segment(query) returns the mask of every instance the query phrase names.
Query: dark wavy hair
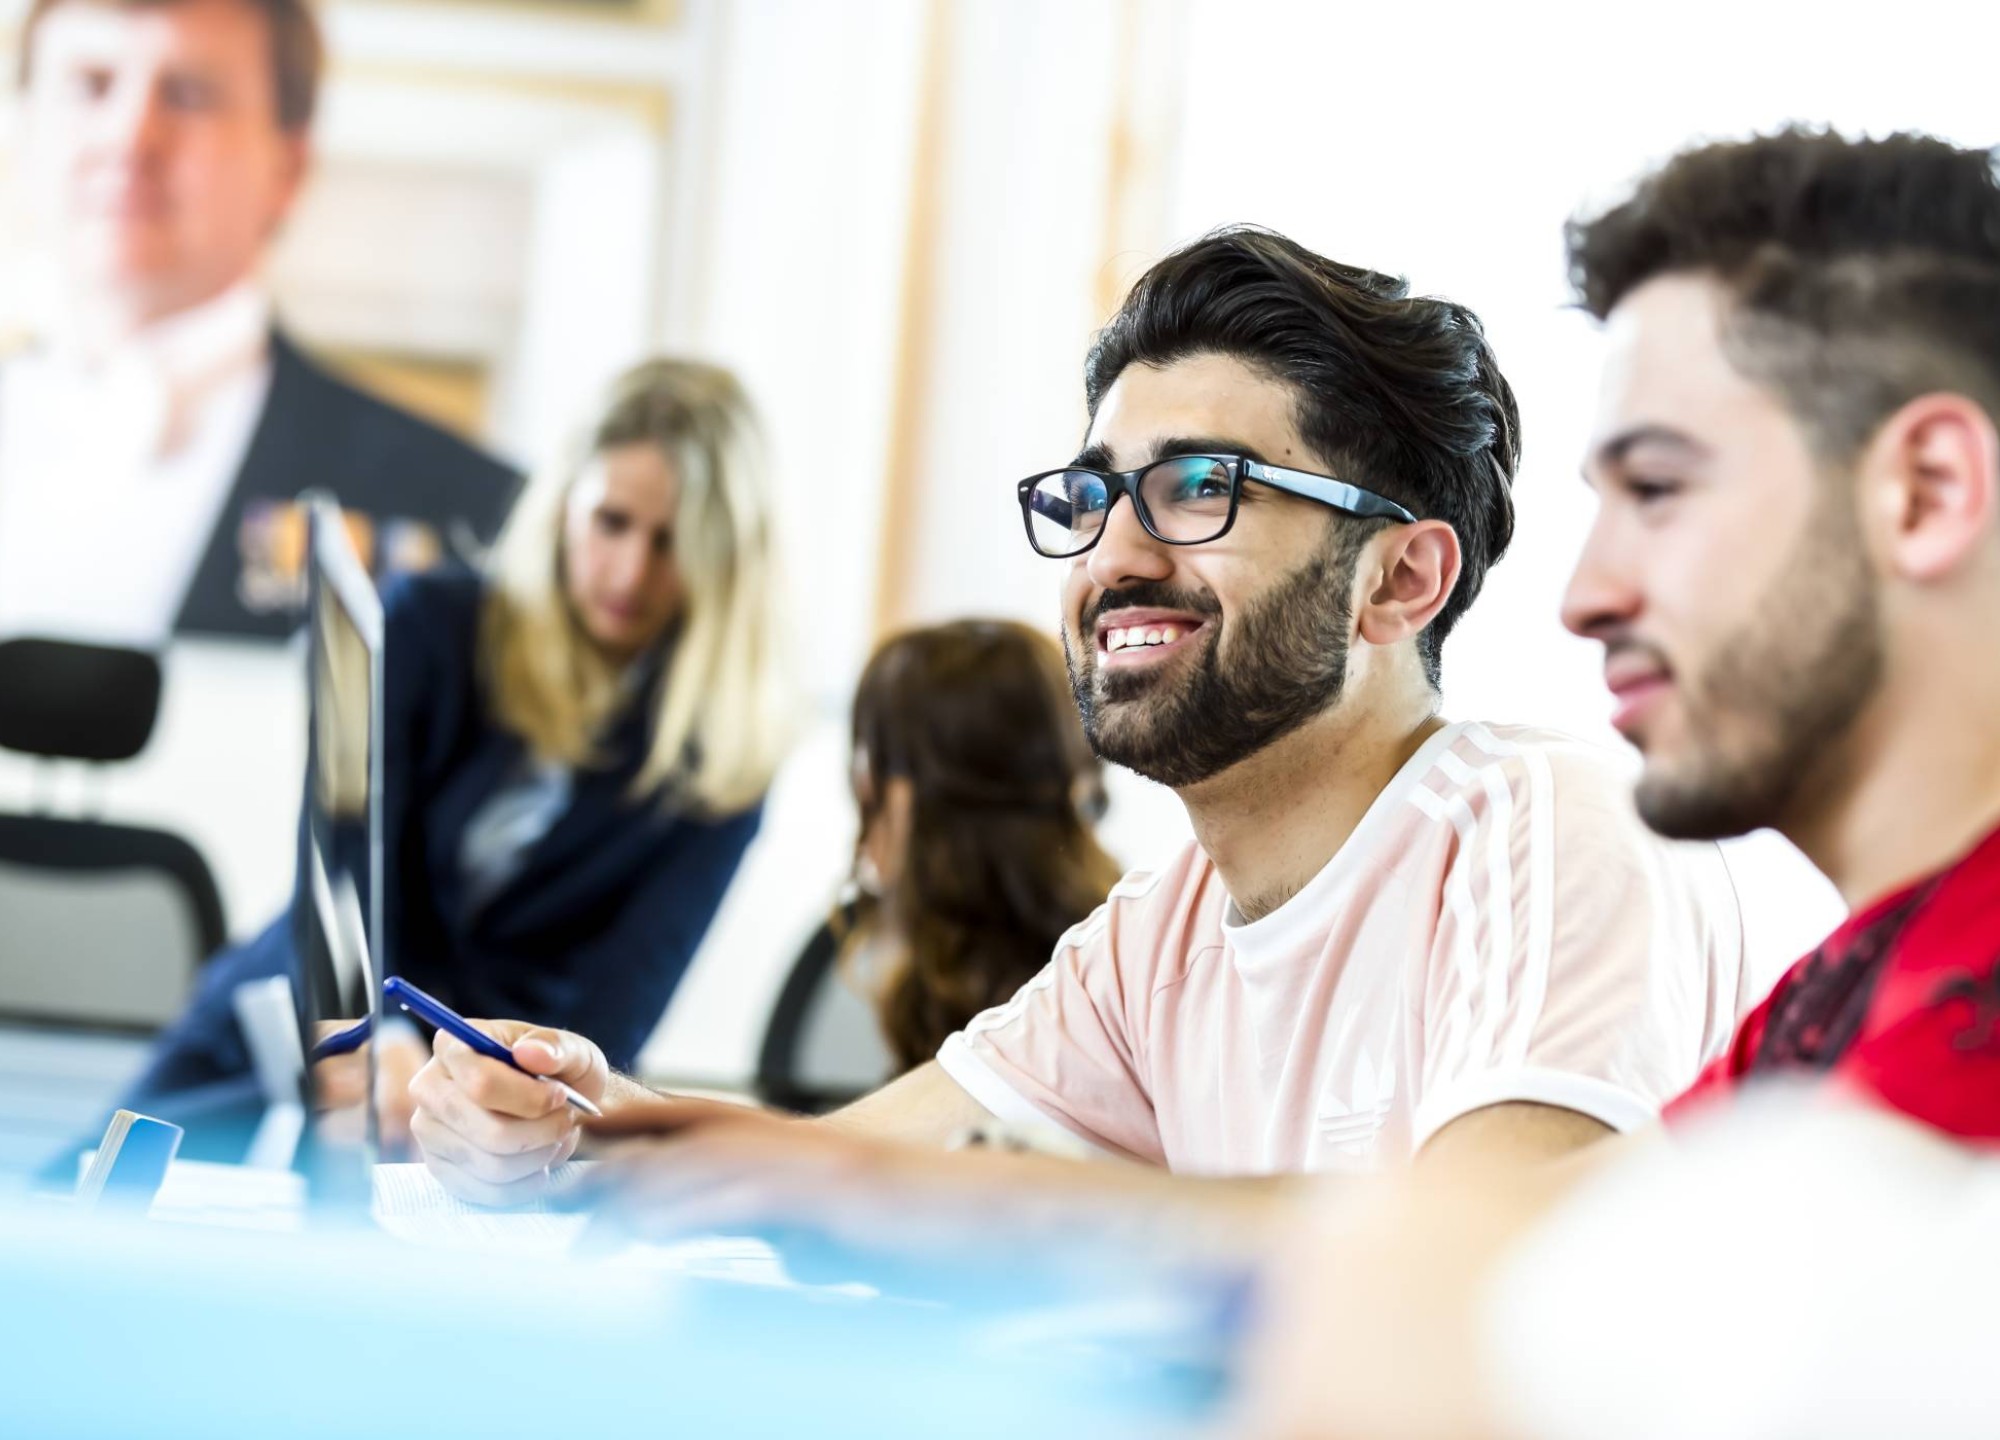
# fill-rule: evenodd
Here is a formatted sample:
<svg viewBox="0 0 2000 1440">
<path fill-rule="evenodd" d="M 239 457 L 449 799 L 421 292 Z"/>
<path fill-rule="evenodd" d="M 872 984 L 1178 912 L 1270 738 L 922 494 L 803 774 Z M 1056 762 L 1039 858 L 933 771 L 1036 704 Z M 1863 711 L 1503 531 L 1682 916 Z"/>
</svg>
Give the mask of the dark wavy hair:
<svg viewBox="0 0 2000 1440">
<path fill-rule="evenodd" d="M 1572 221 L 1567 233 L 1571 281 L 1581 306 L 1600 319 L 1646 282 L 1665 275 L 1709 275 L 1720 282 L 1729 296 L 1723 343 L 1737 369 L 1774 389 L 1799 419 L 1824 459 L 1850 460 L 1885 419 L 1909 400 L 1936 389 L 1966 394 L 2000 420 L 2000 189 L 1993 150 L 1962 148 L 1920 133 L 1853 140 L 1824 128 L 1792 127 L 1769 135 L 1690 149 L 1645 178 L 1629 198 L 1598 216 Z"/>
<path fill-rule="evenodd" d="M 1463 563 L 1456 589 L 1418 642 L 1430 683 L 1439 684 L 1441 647 L 1511 540 L 1514 522 L 1511 483 L 1519 463 L 1519 409 L 1474 312 L 1448 301 L 1411 295 L 1406 281 L 1325 258 L 1267 229 L 1239 226 L 1219 230 L 1169 255 L 1144 274 L 1092 346 L 1085 364 L 1086 400 L 1091 416 L 1119 374 L 1134 363 L 1160 367 L 1203 353 L 1228 354 L 1291 388 L 1299 433 L 1336 476 L 1392 497 L 1420 516 L 1446 521 L 1459 539 Z"/>
<path fill-rule="evenodd" d="M 1103 809 L 1102 778 L 1072 704 L 1061 649 L 1051 638 L 1013 621 L 967 620 L 903 633 L 883 643 L 864 670 L 853 706 L 855 748 L 872 781 L 863 797 L 863 829 L 873 823 L 888 778 L 906 778 L 915 794 L 908 850 L 899 879 L 879 901 L 905 952 L 878 1003 L 883 1028 L 901 1069 L 930 1060 L 948 1036 L 984 1009 L 1008 999 L 1048 962 L 1061 935 L 1103 903 L 1121 871 L 1095 838 L 1090 821 Z M 864 933 L 873 918 L 864 911 L 855 924 Z"/>
</svg>

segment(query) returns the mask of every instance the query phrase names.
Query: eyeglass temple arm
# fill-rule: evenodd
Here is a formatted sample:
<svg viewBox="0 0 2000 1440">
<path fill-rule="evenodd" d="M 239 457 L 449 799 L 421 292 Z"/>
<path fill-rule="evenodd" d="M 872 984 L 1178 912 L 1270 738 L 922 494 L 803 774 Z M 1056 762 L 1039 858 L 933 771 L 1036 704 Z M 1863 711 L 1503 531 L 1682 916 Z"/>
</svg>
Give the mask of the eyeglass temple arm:
<svg viewBox="0 0 2000 1440">
<path fill-rule="evenodd" d="M 1244 476 L 1360 516 L 1390 518 L 1404 522 L 1413 522 L 1418 518 L 1404 507 L 1384 497 L 1344 482 L 1255 461 L 1244 460 Z"/>
<path fill-rule="evenodd" d="M 1074 508 L 1070 502 L 1058 496 L 1050 494 L 1036 487 L 1027 491 L 1028 503 L 1031 509 L 1058 524 L 1068 527 L 1073 524 Z"/>
</svg>

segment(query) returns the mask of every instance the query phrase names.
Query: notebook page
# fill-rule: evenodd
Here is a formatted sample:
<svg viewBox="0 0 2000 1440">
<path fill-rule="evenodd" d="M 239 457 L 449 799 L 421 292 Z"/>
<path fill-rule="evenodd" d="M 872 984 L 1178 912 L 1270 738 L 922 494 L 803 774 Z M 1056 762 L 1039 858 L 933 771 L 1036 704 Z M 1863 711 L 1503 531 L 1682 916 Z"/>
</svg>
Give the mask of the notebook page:
<svg viewBox="0 0 2000 1440">
<path fill-rule="evenodd" d="M 381 1164 L 375 1169 L 373 1213 L 378 1225 L 392 1236 L 408 1242 L 443 1248 L 500 1249 L 519 1255 L 563 1255 L 589 1220 L 585 1215 L 552 1212 L 543 1200 L 515 1209 L 489 1209 L 469 1204 L 450 1194 L 421 1163 Z M 551 1173 L 556 1186 L 577 1178 L 587 1169 L 586 1162 L 570 1162 Z"/>
<path fill-rule="evenodd" d="M 381 1164 L 375 1168 L 374 1215 L 379 1226 L 389 1234 L 406 1242 L 442 1248 L 499 1251 L 518 1257 L 540 1258 L 565 1255 L 588 1222 L 588 1215 L 552 1211 L 543 1200 L 515 1209 L 485 1209 L 453 1197 L 422 1164 Z M 635 1244 L 618 1253 L 619 1264 L 686 1276 L 764 1285 L 792 1285 L 775 1250 L 759 1238 L 718 1236 L 689 1239 L 665 1244 Z M 551 1172 L 557 1189 L 586 1175 L 593 1162 L 573 1161 Z"/>
</svg>

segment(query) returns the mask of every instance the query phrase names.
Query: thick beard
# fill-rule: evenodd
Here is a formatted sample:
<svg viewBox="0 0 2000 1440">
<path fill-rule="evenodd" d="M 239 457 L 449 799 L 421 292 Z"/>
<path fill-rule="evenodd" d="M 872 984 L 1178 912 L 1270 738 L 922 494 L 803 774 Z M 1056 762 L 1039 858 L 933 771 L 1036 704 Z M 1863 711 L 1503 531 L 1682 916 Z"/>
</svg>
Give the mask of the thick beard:
<svg viewBox="0 0 2000 1440">
<path fill-rule="evenodd" d="M 1108 593 L 1083 618 L 1083 634 L 1063 636 L 1071 683 L 1088 741 L 1099 756 L 1177 790 L 1203 782 L 1282 739 L 1335 704 L 1343 690 L 1351 616 L 1349 596 L 1364 536 L 1342 535 L 1342 526 L 1326 549 L 1276 583 L 1225 628 L 1213 598 L 1148 584 Z M 1097 618 L 1108 611 L 1141 606 L 1194 611 L 1210 618 L 1187 673 L 1175 675 L 1097 669 L 1094 638 Z"/>
<path fill-rule="evenodd" d="M 1667 838 L 1713 840 L 1784 825 L 1816 774 L 1837 763 L 1842 743 L 1883 681 L 1884 649 L 1876 587 L 1842 490 L 1832 486 L 1793 557 L 1754 609 L 1757 616 L 1724 646 L 1686 693 L 1690 736 L 1717 736 L 1723 742 L 1706 752 L 1692 751 L 1685 774 L 1659 773 L 1649 766 L 1635 793 L 1640 816 L 1651 829 Z M 1726 740 L 1732 730 L 1749 738 L 1733 747 Z"/>
</svg>

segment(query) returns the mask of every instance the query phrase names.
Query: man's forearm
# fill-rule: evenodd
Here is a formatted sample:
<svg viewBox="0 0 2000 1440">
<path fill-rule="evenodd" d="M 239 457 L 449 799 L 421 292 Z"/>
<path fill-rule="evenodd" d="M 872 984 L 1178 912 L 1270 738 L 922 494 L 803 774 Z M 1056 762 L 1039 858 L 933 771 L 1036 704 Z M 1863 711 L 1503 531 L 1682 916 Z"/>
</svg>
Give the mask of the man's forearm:
<svg viewBox="0 0 2000 1440">
<path fill-rule="evenodd" d="M 935 1061 L 914 1070 L 873 1093 L 826 1117 L 822 1123 L 851 1135 L 936 1148 L 945 1147 L 970 1126 L 993 1116 L 952 1079 Z"/>
<path fill-rule="evenodd" d="M 1261 1258 L 1269 1235 L 1307 1181 L 1291 1176 L 1227 1178 L 1183 1177 L 1150 1165 L 1118 1160 L 1081 1160 L 1052 1155 L 980 1149 L 938 1153 L 914 1146 L 894 1145 L 880 1153 L 884 1168 L 875 1172 L 873 1195 L 895 1194 L 900 1228 L 920 1230 L 932 1216 L 952 1243 L 962 1244 L 968 1230 L 1051 1247 L 1075 1246 L 1089 1251 L 1109 1241 L 1158 1259 L 1179 1258 L 1194 1263 L 1247 1263 Z"/>
<path fill-rule="evenodd" d="M 665 1093 L 652 1090 L 633 1077 L 612 1070 L 608 1077 L 600 1106 L 608 1115 L 626 1106 L 651 1103 L 665 1097 Z"/>
</svg>

